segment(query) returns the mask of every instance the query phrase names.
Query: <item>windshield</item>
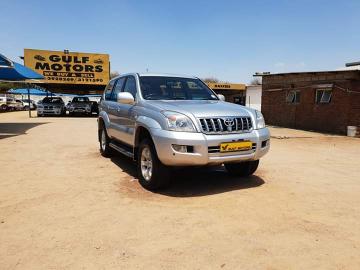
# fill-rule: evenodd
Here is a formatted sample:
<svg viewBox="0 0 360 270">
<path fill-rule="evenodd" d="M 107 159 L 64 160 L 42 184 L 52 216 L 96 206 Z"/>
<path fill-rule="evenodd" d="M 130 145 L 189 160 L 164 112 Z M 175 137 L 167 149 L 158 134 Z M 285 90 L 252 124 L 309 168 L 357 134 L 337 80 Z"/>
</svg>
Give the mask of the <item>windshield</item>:
<svg viewBox="0 0 360 270">
<path fill-rule="evenodd" d="M 184 78 L 174 77 L 150 76 L 140 76 L 140 82 L 141 92 L 144 99 L 151 100 L 218 100 L 217 96 L 199 79 Z"/>
<path fill-rule="evenodd" d="M 73 102 L 89 102 L 89 98 L 87 97 L 74 97 L 72 101 Z"/>
<path fill-rule="evenodd" d="M 63 102 L 61 98 L 51 98 L 45 97 L 47 98 L 44 98 L 42 102 L 45 103 L 61 103 Z"/>
</svg>

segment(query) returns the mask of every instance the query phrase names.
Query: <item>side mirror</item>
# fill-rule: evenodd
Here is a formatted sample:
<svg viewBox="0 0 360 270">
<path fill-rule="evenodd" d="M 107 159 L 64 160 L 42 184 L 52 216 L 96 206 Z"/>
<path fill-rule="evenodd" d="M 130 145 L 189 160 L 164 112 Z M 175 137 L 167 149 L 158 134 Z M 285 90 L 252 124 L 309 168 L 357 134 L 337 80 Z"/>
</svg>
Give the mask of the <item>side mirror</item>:
<svg viewBox="0 0 360 270">
<path fill-rule="evenodd" d="M 225 96 L 221 94 L 217 94 L 217 96 L 221 101 L 225 101 Z"/>
<path fill-rule="evenodd" d="M 117 97 L 117 101 L 118 103 L 127 104 L 134 104 L 135 102 L 134 98 L 132 94 L 128 92 L 121 92 L 119 93 L 118 93 Z"/>
</svg>

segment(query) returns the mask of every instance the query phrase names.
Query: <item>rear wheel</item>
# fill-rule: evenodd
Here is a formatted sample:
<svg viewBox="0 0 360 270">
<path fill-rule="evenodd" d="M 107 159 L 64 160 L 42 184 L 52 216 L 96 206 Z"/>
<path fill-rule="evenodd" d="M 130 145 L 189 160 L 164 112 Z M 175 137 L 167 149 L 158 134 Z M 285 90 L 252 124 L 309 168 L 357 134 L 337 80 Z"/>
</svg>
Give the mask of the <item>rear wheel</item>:
<svg viewBox="0 0 360 270">
<path fill-rule="evenodd" d="M 99 138 L 100 148 L 100 152 L 102 156 L 107 157 L 111 156 L 112 152 L 112 150 L 109 145 L 110 141 L 110 139 L 107 134 L 106 129 L 104 126 L 105 125 L 102 125 L 99 131 Z"/>
<path fill-rule="evenodd" d="M 138 154 L 138 164 L 137 166 L 140 184 L 146 189 L 151 190 L 156 190 L 164 187 L 168 185 L 170 181 L 170 169 L 166 166 L 158 159 L 154 144 L 150 139 L 146 138 L 140 144 Z"/>
<path fill-rule="evenodd" d="M 226 169 L 231 175 L 238 176 L 249 176 L 253 174 L 257 169 L 258 168 L 259 160 L 254 160 L 256 161 L 249 161 L 237 163 L 228 163 L 224 164 Z"/>
</svg>

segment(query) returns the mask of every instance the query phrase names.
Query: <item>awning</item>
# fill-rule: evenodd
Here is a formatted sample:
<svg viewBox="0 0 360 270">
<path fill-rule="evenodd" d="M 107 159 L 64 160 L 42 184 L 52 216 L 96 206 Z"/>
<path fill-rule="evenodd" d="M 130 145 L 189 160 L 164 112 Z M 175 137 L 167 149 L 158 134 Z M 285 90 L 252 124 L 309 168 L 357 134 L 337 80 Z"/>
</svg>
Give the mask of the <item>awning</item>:
<svg viewBox="0 0 360 270">
<path fill-rule="evenodd" d="M 20 89 L 11 89 L 7 91 L 7 93 L 12 94 L 20 94 L 25 95 L 29 94 L 31 95 L 44 96 L 52 94 L 48 91 L 44 91 L 37 89 L 33 88 L 25 89 L 18 88 Z"/>
<path fill-rule="evenodd" d="M 24 66 L 18 63 L 12 61 L 7 58 L 1 54 L 0 55 L 0 80 L 15 81 L 20 81 L 28 79 L 43 79 L 44 77 L 31 69 Z"/>
</svg>

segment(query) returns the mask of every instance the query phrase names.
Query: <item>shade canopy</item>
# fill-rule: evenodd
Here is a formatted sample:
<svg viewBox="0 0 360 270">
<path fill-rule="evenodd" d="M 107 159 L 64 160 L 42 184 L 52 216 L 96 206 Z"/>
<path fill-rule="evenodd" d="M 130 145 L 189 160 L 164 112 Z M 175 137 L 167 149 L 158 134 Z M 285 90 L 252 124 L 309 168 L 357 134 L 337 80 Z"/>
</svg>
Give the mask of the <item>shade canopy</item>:
<svg viewBox="0 0 360 270">
<path fill-rule="evenodd" d="M 14 94 L 18 94 L 27 95 L 28 93 L 28 89 L 30 95 L 45 96 L 50 94 L 50 92 L 44 91 L 37 89 L 33 88 L 25 89 L 18 88 L 20 89 L 11 89 L 7 91 L 7 93 Z"/>
<path fill-rule="evenodd" d="M 11 81 L 20 81 L 30 79 L 43 79 L 44 77 L 31 69 L 24 66 L 18 63 L 12 61 L 7 58 L 1 54 L 0 55 L 0 80 Z"/>
</svg>

